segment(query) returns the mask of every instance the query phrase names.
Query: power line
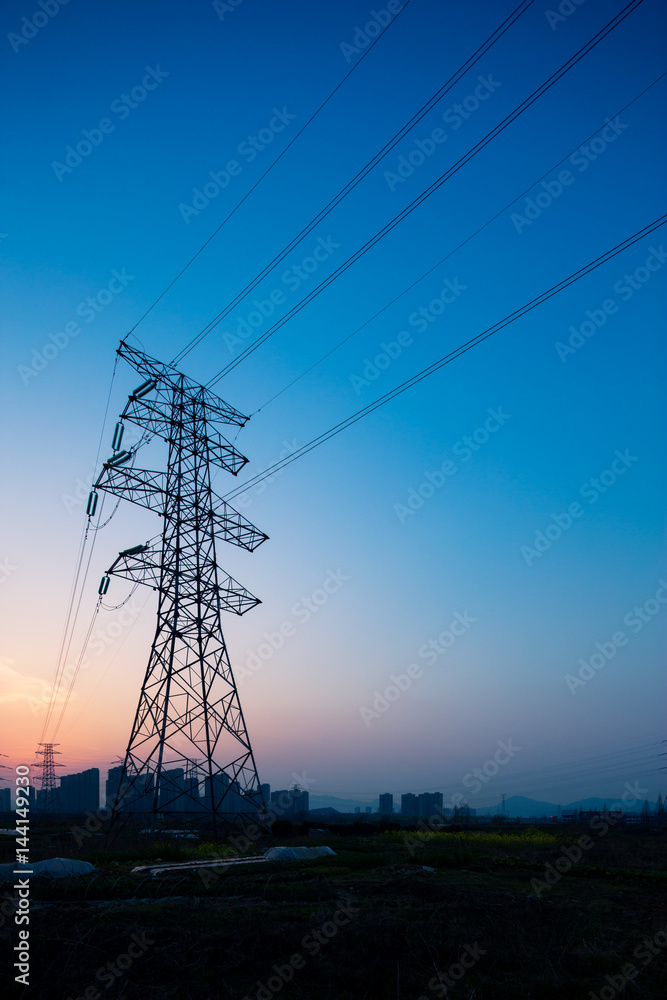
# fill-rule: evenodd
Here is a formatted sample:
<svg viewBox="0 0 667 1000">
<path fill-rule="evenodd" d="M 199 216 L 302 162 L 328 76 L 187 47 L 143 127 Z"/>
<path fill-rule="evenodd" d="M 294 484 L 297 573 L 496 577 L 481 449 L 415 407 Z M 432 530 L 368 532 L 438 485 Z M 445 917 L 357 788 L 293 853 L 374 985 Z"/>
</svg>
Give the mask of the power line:
<svg viewBox="0 0 667 1000">
<path fill-rule="evenodd" d="M 101 596 L 99 596 L 78 658 L 76 664 L 64 702 L 53 732 L 53 738 L 57 735 L 59 729 L 70 700 L 75 683 L 78 676 L 93 630 L 102 600 Z"/>
<path fill-rule="evenodd" d="M 384 35 L 389 28 L 408 7 L 412 0 L 405 0 L 404 4 L 392 19 L 371 43 L 356 62 L 285 147 L 260 176 L 218 227 L 181 269 L 158 297 L 134 325 L 126 336 L 131 335 L 179 279 L 204 250 L 288 151 L 322 110 L 331 100 L 349 77 L 358 67 Z M 172 363 L 176 363 L 184 355 L 179 354 Z"/>
<path fill-rule="evenodd" d="M 72 594 L 66 622 L 72 622 L 69 631 L 69 637 L 65 644 L 65 633 L 61 647 L 60 657 L 56 672 L 56 676 L 42 730 L 42 740 L 47 731 L 56 702 L 59 689 L 63 678 L 66 662 L 72 642 L 81 607 L 96 541 L 98 537 L 98 532 L 94 531 L 91 542 L 87 561 L 81 582 L 78 599 L 72 618 L 72 613 L 76 597 L 75 590 Z M 85 550 L 85 545 L 88 535 L 91 517 L 89 517 L 76 574 L 77 582 L 81 572 Z M 101 503 L 98 518 L 98 526 L 101 519 L 104 503 Z"/>
<path fill-rule="evenodd" d="M 72 582 L 56 665 L 54 680 L 40 739 L 44 740 L 54 706 L 75 628 L 97 533 L 100 528 L 106 526 L 117 509 L 118 505 L 104 524 L 100 524 L 104 502 L 103 498 L 96 525 L 91 524 L 94 514 L 90 514 L 84 524 Z M 116 356 L 112 372 L 94 466 L 94 473 L 96 474 L 100 456 L 118 362 L 118 356 Z M 87 567 L 81 585 L 81 592 L 75 613 L 74 604 L 89 534 L 92 528 L 94 533 Z"/>
<path fill-rule="evenodd" d="M 89 528 L 89 520 L 84 524 L 75 565 L 69 600 L 56 665 L 54 680 L 45 720 L 40 736 L 40 743 L 44 738 L 56 690 L 59 683 L 62 657 L 68 633 L 75 595 L 82 563 L 85 544 Z"/>
<path fill-rule="evenodd" d="M 369 240 L 271 327 L 215 375 L 206 385 L 209 389 L 235 368 L 349 268 L 406 218 L 510 124 L 534 103 L 563 76 L 600 43 L 603 39 L 641 4 L 644 0 L 631 0 L 631 2 L 550 77 L 481 140 Z M 207 333 L 211 331 L 220 320 L 214 320 Z"/>
<path fill-rule="evenodd" d="M 63 705 L 57 722 L 53 732 L 53 738 L 57 735 L 70 701 L 72 693 L 80 672 L 87 649 L 91 639 L 94 626 L 100 609 L 111 611 L 119 610 L 130 600 L 138 588 L 139 584 L 137 582 L 126 598 L 119 604 L 115 606 L 106 606 L 103 602 L 102 595 L 99 596 L 93 613 L 91 621 L 83 642 Z M 115 509 L 117 509 L 120 499 L 119 500 Z"/>
<path fill-rule="evenodd" d="M 124 636 L 120 644 L 116 650 L 111 660 L 103 672 L 85 704 L 83 705 L 79 714 L 73 721 L 65 734 L 65 737 L 72 730 L 85 710 L 92 700 L 94 696 L 121 652 L 124 645 L 136 623 L 139 619 L 147 604 L 151 594 L 147 592 L 145 601 L 136 616 L 128 627 Z"/>
<path fill-rule="evenodd" d="M 99 529 L 106 527 L 119 508 L 119 499 L 108 518 L 101 523 L 105 498 L 103 495 L 96 524 L 92 524 L 92 519 L 95 514 L 95 507 L 89 515 L 85 528 L 72 587 L 56 670 L 55 677 L 42 730 L 41 739 L 45 736 L 54 710 L 76 628 Z M 72 692 L 74 681 L 78 675 L 82 659 L 89 641 L 93 623 L 101 603 L 100 596 L 93 613 L 93 618 L 79 656 L 66 698 L 57 723 L 56 732 L 59 727 Z M 77 587 L 83 563 L 88 535 L 92 529 L 93 534 L 85 570 L 81 581 L 78 601 L 74 610 Z M 131 448 L 132 464 L 137 451 L 152 438 L 145 432 L 139 441 Z M 107 401 L 104 425 L 106 421 L 116 367 L 114 364 L 114 371 Z M 101 448 L 101 439 L 96 460 L 97 465 Z"/>
<path fill-rule="evenodd" d="M 608 119 L 579 143 L 540 177 L 532 183 L 481 226 L 426 271 L 351 333 L 345 337 L 307 368 L 276 393 L 259 406 L 250 416 L 254 416 L 288 390 L 354 337 L 431 274 L 496 220 L 537 185 L 551 174 L 583 145 L 591 139 L 607 124 Z M 613 113 L 611 119 L 618 117 L 623 113 L 667 75 L 665 71 L 624 106 Z"/>
<path fill-rule="evenodd" d="M 105 498 L 103 497 L 100 507 L 96 525 L 91 524 L 93 514 L 89 515 L 80 552 L 68 609 L 54 681 L 41 734 L 42 740 L 45 735 L 51 720 L 64 674 L 67 659 L 73 640 L 81 608 L 96 542 L 99 530 L 107 525 L 118 509 L 119 503 L 115 506 L 110 516 L 101 524 Z M 82 568 L 88 534 L 92 529 L 93 533 L 89 551 L 88 558 L 80 585 L 78 600 L 74 609 L 77 587 Z M 70 684 L 69 694 L 65 697 L 68 702 L 71 692 L 72 684 Z M 92 618 L 98 611 L 97 604 Z M 77 664 L 75 677 L 78 673 L 79 666 Z M 85 639 L 86 646 L 89 639 Z M 78 664 L 82 657 L 81 652 Z"/>
<path fill-rule="evenodd" d="M 512 787 L 524 787 L 530 781 L 533 785 L 537 784 L 544 789 L 561 787 L 566 784 L 594 781 L 609 777 L 621 777 L 626 778 L 633 775 L 639 776 L 648 773 L 657 773 L 656 756 L 654 754 L 638 760 L 615 764 L 584 771 L 578 770 L 553 776 L 543 780 L 538 773 L 527 778 L 519 774 L 503 779 L 504 785 Z M 648 765 L 654 765 L 651 769 Z"/>
<path fill-rule="evenodd" d="M 601 754 L 597 754 L 587 757 L 578 756 L 569 760 L 546 766 L 538 766 L 530 770 L 517 773 L 513 768 L 510 778 L 505 777 L 506 771 L 503 771 L 503 783 L 513 780 L 528 780 L 546 775 L 549 780 L 557 776 L 552 773 L 573 768 L 575 776 L 577 771 L 588 770 L 591 766 L 601 764 L 605 767 L 611 758 L 622 757 L 639 753 L 643 754 L 660 746 L 665 742 L 655 738 L 641 743 L 618 749 Z M 369 795 L 374 794 L 374 790 L 364 789 L 351 792 L 342 790 L 332 793 L 341 796 L 354 794 L 359 795 Z M 412 788 L 408 790 L 418 793 L 427 792 L 428 788 Z M 450 786 L 457 783 L 449 780 L 446 784 Z M 655 737 L 661 736 L 662 731 L 656 731 Z M 657 759 L 654 751 L 649 759 Z M 563 774 L 564 780 L 568 780 L 569 774 Z M 626 765 L 631 766 L 632 762 L 628 761 Z M 590 773 L 596 772 L 594 766 Z M 618 766 L 626 766 L 621 762 Z"/>
<path fill-rule="evenodd" d="M 212 320 L 203 329 L 177 356 L 172 363 L 179 361 L 198 345 L 219 322 L 237 305 L 321 222 L 428 113 L 492 47 L 506 32 L 519 17 L 530 7 L 534 0 L 523 0 L 509 16 L 428 100 L 328 203 L 263 269 L 230 303 Z"/>
<path fill-rule="evenodd" d="M 594 757 L 587 760 L 580 760 L 577 764 L 561 765 L 556 765 L 527 772 L 513 770 L 504 781 L 505 786 L 514 783 L 524 783 L 529 780 L 539 780 L 545 787 L 556 782 L 563 782 L 577 779 L 586 780 L 610 773 L 619 773 L 630 768 L 636 768 L 651 763 L 656 764 L 656 757 L 655 748 L 660 744 L 656 742 L 646 747 L 620 753 L 616 756 L 623 758 L 627 756 L 638 757 L 632 760 L 614 760 Z M 616 755 L 607 755 L 611 758 Z"/>
<path fill-rule="evenodd" d="M 521 317 L 634 244 L 667 221 L 666 213 L 628 238 L 505 317 L 385 394 L 381 397 L 324 432 L 290 455 L 278 461 L 237 488 L 224 495 L 223 499 L 230 500 L 255 486 L 264 479 L 287 466 L 397 396 L 418 383 Z"/>
</svg>

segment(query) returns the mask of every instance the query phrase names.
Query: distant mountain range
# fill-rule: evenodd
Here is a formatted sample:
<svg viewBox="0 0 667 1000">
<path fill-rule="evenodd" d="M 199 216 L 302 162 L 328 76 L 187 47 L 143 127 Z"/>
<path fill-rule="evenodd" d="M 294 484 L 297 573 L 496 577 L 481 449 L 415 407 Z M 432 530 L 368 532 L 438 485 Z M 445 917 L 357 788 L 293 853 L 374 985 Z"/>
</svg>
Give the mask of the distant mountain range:
<svg viewBox="0 0 667 1000">
<path fill-rule="evenodd" d="M 558 815 L 559 807 L 561 813 L 579 810 L 601 810 L 605 805 L 609 810 L 614 806 L 618 808 L 619 799 L 611 797 L 604 798 L 596 797 L 590 797 L 566 804 L 560 805 L 536 800 L 521 796 L 513 796 L 507 798 L 505 802 L 505 811 L 508 816 L 524 818 Z M 491 816 L 500 814 L 503 806 L 499 803 L 494 806 L 477 809 L 477 815 Z M 643 805 L 643 800 L 630 803 L 625 807 L 625 811 L 631 813 L 640 813 Z M 656 803 L 649 802 L 649 807 L 653 812 Z"/>
<path fill-rule="evenodd" d="M 618 798 L 610 797 L 605 798 L 591 797 L 560 805 L 521 796 L 507 797 L 505 804 L 505 812 L 508 817 L 525 818 L 558 815 L 559 807 L 561 812 L 570 812 L 581 809 L 586 810 L 602 809 L 606 805 L 609 809 L 618 802 Z M 339 798 L 334 796 L 310 794 L 310 812 L 326 809 L 333 809 L 340 813 L 354 813 L 355 808 L 360 808 L 362 815 L 369 805 L 373 813 L 377 814 L 380 800 L 363 801 Z M 502 808 L 501 803 L 487 807 L 475 807 L 474 798 L 470 803 L 477 815 L 486 816 L 500 815 Z M 643 800 L 628 804 L 625 811 L 639 813 L 643 805 Z M 652 812 L 655 808 L 655 802 L 648 802 Z M 395 808 L 401 804 L 394 801 Z"/>
<path fill-rule="evenodd" d="M 326 808 L 332 808 L 342 813 L 353 813 L 355 808 L 360 808 L 363 813 L 369 805 L 373 812 L 377 813 L 379 806 L 379 798 L 372 801 L 363 801 L 339 798 L 334 796 L 322 795 L 317 795 L 311 793 L 309 797 L 310 811 Z"/>
</svg>

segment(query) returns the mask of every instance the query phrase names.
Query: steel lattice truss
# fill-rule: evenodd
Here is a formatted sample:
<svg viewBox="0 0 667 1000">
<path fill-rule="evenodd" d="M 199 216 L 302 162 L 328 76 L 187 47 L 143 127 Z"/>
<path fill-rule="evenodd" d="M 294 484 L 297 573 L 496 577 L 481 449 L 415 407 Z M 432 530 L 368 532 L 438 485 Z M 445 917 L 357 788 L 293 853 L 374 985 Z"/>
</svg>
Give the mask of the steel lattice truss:
<svg viewBox="0 0 667 1000">
<path fill-rule="evenodd" d="M 36 751 L 36 754 L 43 757 L 43 761 L 33 766 L 42 769 L 42 778 L 41 782 L 42 800 L 40 804 L 40 810 L 46 812 L 56 812 L 57 789 L 55 768 L 63 765 L 54 762 L 54 754 L 60 755 L 60 751 L 54 750 L 54 747 L 60 745 L 53 743 L 39 743 L 45 749 Z"/>
<path fill-rule="evenodd" d="M 221 612 L 225 610 L 241 615 L 260 602 L 231 577 L 218 571 L 216 541 L 227 541 L 251 551 L 268 538 L 219 497 L 211 488 L 211 465 L 236 475 L 247 461 L 212 425 L 216 422 L 243 426 L 248 419 L 202 386 L 173 369 L 122 343 L 118 353 L 148 380 L 131 395 L 121 418 L 168 442 L 166 472 L 130 467 L 135 453 L 117 451 L 106 463 L 94 487 L 155 511 L 165 519 L 161 537 L 121 552 L 107 573 L 147 585 L 158 591 L 157 626 L 115 800 L 114 811 L 210 817 L 215 830 L 249 816 L 256 820 L 263 807 L 257 771 L 222 631 Z"/>
</svg>

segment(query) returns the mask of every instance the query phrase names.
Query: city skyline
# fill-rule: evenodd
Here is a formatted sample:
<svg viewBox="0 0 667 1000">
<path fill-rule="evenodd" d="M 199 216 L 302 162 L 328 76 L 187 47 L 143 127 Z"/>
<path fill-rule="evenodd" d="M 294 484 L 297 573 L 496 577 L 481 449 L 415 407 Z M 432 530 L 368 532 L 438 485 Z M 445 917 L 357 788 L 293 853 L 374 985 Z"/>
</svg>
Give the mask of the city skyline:
<svg viewBox="0 0 667 1000">
<path fill-rule="evenodd" d="M 404 795 L 423 795 L 438 791 L 444 795 L 445 805 L 451 808 L 465 804 L 474 809 L 485 809 L 500 802 L 501 795 L 509 793 L 507 798 L 519 797 L 565 805 L 592 797 L 617 801 L 631 789 L 636 802 L 640 803 L 647 799 L 654 802 L 664 793 L 664 785 L 659 781 L 652 786 L 650 780 L 636 776 L 644 773 L 644 764 L 635 763 L 657 761 L 663 752 L 664 740 L 653 740 L 628 750 L 623 763 L 613 763 L 617 753 L 603 754 L 589 761 L 578 759 L 564 763 L 549 777 L 502 771 L 495 756 L 482 763 L 480 767 L 472 768 L 456 782 L 442 782 L 428 789 L 413 784 L 409 787 L 369 791 L 352 791 L 342 788 L 331 790 L 318 786 L 318 778 L 304 769 L 299 775 L 295 772 L 286 780 L 285 773 L 274 782 L 262 781 L 261 790 L 278 786 L 301 787 L 315 799 L 349 801 L 351 809 L 355 798 L 362 807 L 368 804 L 371 795 L 381 808 L 381 800 L 386 793 L 394 798 L 394 808 Z M 596 767 L 603 772 L 611 769 L 615 777 L 600 779 L 597 783 L 585 773 L 576 779 L 567 776 L 567 771 L 575 767 L 580 770 L 587 765 L 594 774 Z M 116 763 L 99 766 L 100 802 L 108 798 L 108 772 L 119 767 L 117 756 Z M 65 764 L 57 778 L 83 773 Z M 41 787 L 41 775 L 34 774 L 34 787 Z M 203 770 L 199 781 L 203 785 L 205 775 Z M 502 751 L 501 758 L 507 755 Z"/>
<path fill-rule="evenodd" d="M 310 806 L 310 792 L 295 783 L 284 789 L 272 789 L 268 783 L 262 783 L 261 791 L 266 813 L 276 819 L 334 818 L 336 814 L 415 818 L 419 817 L 432 821 L 438 816 L 455 820 L 463 818 L 520 817 L 572 820 L 581 811 L 593 813 L 618 812 L 633 815 L 664 815 L 665 800 L 660 792 L 655 802 L 647 798 L 647 789 L 636 782 L 626 782 L 621 796 L 588 797 L 566 802 L 545 802 L 519 795 L 508 796 L 504 793 L 492 809 L 479 803 L 476 809 L 464 794 L 454 792 L 448 802 L 444 792 L 381 793 L 369 804 L 366 799 L 358 805 L 337 797 L 314 794 Z M 44 787 L 29 786 L 28 792 L 33 807 L 38 814 L 82 815 L 106 818 L 114 807 L 123 770 L 121 765 L 116 765 L 103 772 L 96 768 L 59 776 L 47 799 Z M 1 789 L 0 811 L 8 812 L 12 807 L 9 789 Z M 203 772 L 198 781 L 198 797 L 202 803 L 206 796 L 206 777 Z M 171 820 L 176 820 L 189 809 L 184 800 L 173 809 Z M 178 773 L 183 789 L 188 783 L 181 769 Z M 130 812 L 142 807 L 135 802 L 129 806 Z M 162 790 L 159 795 L 160 809 L 164 809 Z M 189 818 L 196 818 L 196 808 Z"/>
</svg>

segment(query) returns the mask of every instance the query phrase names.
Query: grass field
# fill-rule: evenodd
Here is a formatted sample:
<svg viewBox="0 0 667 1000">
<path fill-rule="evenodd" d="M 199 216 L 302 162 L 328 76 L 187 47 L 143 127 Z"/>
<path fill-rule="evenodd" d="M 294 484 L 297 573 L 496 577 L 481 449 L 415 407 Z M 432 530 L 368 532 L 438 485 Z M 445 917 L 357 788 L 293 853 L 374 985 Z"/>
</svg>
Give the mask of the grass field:
<svg viewBox="0 0 667 1000">
<path fill-rule="evenodd" d="M 581 843 L 588 830 L 507 827 L 425 835 L 398 831 L 370 836 L 331 836 L 327 841 L 337 855 L 307 862 L 263 863 L 239 869 L 187 871 L 154 877 L 130 874 L 132 867 L 152 859 L 197 861 L 220 850 L 211 844 L 184 850 L 160 844 L 153 849 L 102 850 L 93 837 L 69 856 L 91 859 L 98 869 L 94 876 L 32 884 L 30 922 L 31 976 L 29 989 L 14 984 L 10 954 L 18 939 L 12 916 L 5 916 L 0 933 L 4 995 L 49 1000 L 182 998 L 186 1000 L 269 1000 L 274 997 L 313 1000 L 431 1000 L 441 997 L 482 1000 L 581 1000 L 667 996 L 666 832 L 612 829 Z M 44 836 L 38 847 L 44 857 L 66 854 L 58 838 Z M 12 845 L 3 845 L 6 861 Z"/>
</svg>

